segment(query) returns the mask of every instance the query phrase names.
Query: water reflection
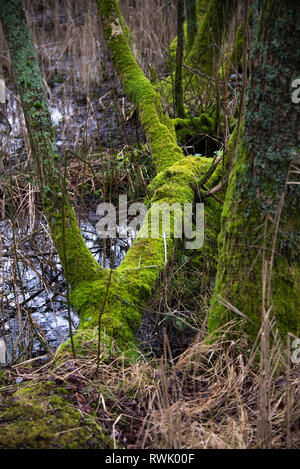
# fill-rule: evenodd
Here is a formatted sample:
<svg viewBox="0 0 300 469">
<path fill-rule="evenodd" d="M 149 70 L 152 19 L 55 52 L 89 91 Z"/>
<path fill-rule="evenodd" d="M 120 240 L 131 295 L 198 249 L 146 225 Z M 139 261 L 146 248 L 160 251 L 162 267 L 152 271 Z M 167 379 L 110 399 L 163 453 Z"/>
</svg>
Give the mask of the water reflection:
<svg viewBox="0 0 300 469">
<path fill-rule="evenodd" d="M 2 256 L 0 280 L 0 318 L 1 322 L 0 329 L 1 344 L 0 355 L 2 362 L 6 361 L 4 349 L 5 343 L 9 358 L 13 360 L 21 354 L 27 356 L 36 356 L 45 352 L 41 344 L 34 336 L 30 322 L 32 322 L 41 336 L 45 339 L 50 347 L 54 349 L 69 337 L 68 309 L 66 302 L 66 284 L 59 258 L 45 230 L 36 233 L 30 232 L 28 227 L 15 228 L 15 235 L 18 239 L 17 258 L 12 247 L 13 232 L 10 220 L 0 221 L 0 230 L 2 246 Z M 98 238 L 96 231 L 95 224 L 85 220 L 80 222 L 80 228 L 86 244 L 100 265 L 115 268 L 121 263 L 133 239 L 120 239 L 104 241 Z M 77 329 L 80 319 L 71 306 L 70 310 L 73 330 Z"/>
</svg>

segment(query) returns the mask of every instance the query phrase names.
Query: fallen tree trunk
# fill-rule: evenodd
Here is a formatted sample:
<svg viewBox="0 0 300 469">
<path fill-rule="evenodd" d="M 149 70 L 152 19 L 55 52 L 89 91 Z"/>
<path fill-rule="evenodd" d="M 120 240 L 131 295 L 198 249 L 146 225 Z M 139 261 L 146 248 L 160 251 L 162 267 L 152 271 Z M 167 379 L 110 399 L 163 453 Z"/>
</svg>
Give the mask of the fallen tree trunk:
<svg viewBox="0 0 300 469">
<path fill-rule="evenodd" d="M 73 212 L 64 193 L 65 182 L 61 180 L 59 160 L 45 92 L 29 30 L 26 23 L 24 10 L 20 0 L 9 2 L 2 2 L 1 17 L 22 102 L 39 186 L 43 197 L 43 204 L 53 239 L 71 287 L 71 302 L 80 315 L 80 329 L 91 328 L 100 325 L 103 339 L 113 337 L 121 347 L 126 348 L 135 343 L 134 335 L 140 324 L 145 304 L 151 293 L 175 246 L 174 227 L 182 216 L 182 212 L 178 210 L 174 212 L 174 221 L 169 238 L 164 241 L 162 229 L 158 227 L 157 237 L 153 238 L 145 232 L 147 228 L 147 220 L 143 225 L 140 235 L 133 244 L 119 268 L 111 273 L 99 266 L 84 243 Z M 176 142 L 174 129 L 168 117 L 163 114 L 159 96 L 136 63 L 127 42 L 128 31 L 121 15 L 116 1 L 105 0 L 97 2 L 104 27 L 106 40 L 111 52 L 115 67 L 121 78 L 124 90 L 129 99 L 137 106 L 142 125 L 145 131 L 156 170 L 158 175 L 151 185 L 153 206 L 148 215 L 149 222 L 161 209 L 161 204 L 177 204 L 181 207 L 186 203 L 192 203 L 194 199 L 194 189 L 205 173 L 211 166 L 212 159 L 196 157 L 184 158 L 182 151 Z M 206 183 L 206 188 L 210 188 L 220 173 L 220 167 Z M 108 282 L 109 286 L 107 298 L 106 294 Z"/>
<path fill-rule="evenodd" d="M 43 205 L 50 228 L 52 237 L 71 288 L 71 300 L 80 317 L 80 331 L 74 337 L 78 352 L 86 353 L 86 341 L 90 338 L 93 345 L 97 344 L 99 326 L 101 330 L 101 340 L 110 343 L 113 339 L 118 349 L 129 350 L 135 347 L 135 333 L 140 324 L 144 308 L 175 246 L 174 227 L 182 217 L 181 207 L 184 203 L 193 203 L 195 187 L 200 193 L 202 185 L 207 191 L 221 176 L 221 168 L 210 158 L 191 157 L 185 158 L 176 142 L 174 129 L 168 117 L 163 115 L 159 97 L 136 63 L 127 44 L 128 32 L 115 2 L 99 2 L 107 39 L 116 68 L 121 77 L 124 89 L 129 99 L 137 105 L 140 118 L 148 140 L 157 174 L 149 189 L 152 194 L 152 206 L 148 217 L 150 221 L 162 208 L 162 204 L 177 204 L 173 217 L 170 238 L 164 240 L 160 224 L 156 238 L 148 237 L 146 220 L 139 235 L 116 271 L 111 272 L 99 266 L 84 243 L 65 190 L 65 182 L 61 177 L 61 168 L 45 92 L 30 33 L 26 24 L 25 13 L 21 0 L 1 1 L 0 16 L 10 52 L 11 59 L 24 112 L 38 182 L 43 200 Z M 13 395 L 9 411 L 0 412 L 0 440 L 6 448 L 82 448 L 87 447 L 112 448 L 112 441 L 91 417 L 87 423 L 72 406 L 73 392 L 66 389 L 64 383 L 59 384 L 48 381 L 41 383 L 30 380 Z M 63 347 L 59 356 L 61 361 L 65 352 Z"/>
<path fill-rule="evenodd" d="M 158 216 L 163 204 L 177 204 L 177 208 L 194 201 L 194 189 L 200 181 L 204 181 L 208 190 L 221 177 L 222 165 L 215 166 L 215 170 L 208 179 L 203 176 L 211 169 L 212 159 L 200 157 L 184 158 L 182 151 L 176 142 L 174 128 L 169 118 L 163 114 L 159 96 L 136 62 L 127 42 L 127 28 L 119 9 L 118 2 L 114 0 L 102 0 L 97 2 L 107 44 L 110 50 L 115 67 L 121 79 L 123 88 L 129 100 L 137 106 L 142 125 L 147 137 L 157 175 L 149 187 L 152 194 L 151 208 L 138 236 L 119 267 L 111 274 L 108 296 L 101 314 L 101 325 L 104 334 L 117 339 L 118 344 L 125 348 L 135 342 L 134 335 L 141 322 L 144 307 L 159 278 L 160 272 L 165 268 L 166 262 L 170 258 L 175 246 L 174 228 L 183 215 L 180 210 L 175 211 L 169 239 L 164 240 L 161 226 L 157 227 L 157 237 L 153 238 L 147 231 L 152 219 Z M 107 284 L 102 280 L 93 282 L 84 282 L 72 292 L 72 301 L 81 318 L 81 327 L 89 327 L 97 324 L 100 309 L 104 301 Z M 201 185 L 197 188 L 200 192 Z"/>
</svg>

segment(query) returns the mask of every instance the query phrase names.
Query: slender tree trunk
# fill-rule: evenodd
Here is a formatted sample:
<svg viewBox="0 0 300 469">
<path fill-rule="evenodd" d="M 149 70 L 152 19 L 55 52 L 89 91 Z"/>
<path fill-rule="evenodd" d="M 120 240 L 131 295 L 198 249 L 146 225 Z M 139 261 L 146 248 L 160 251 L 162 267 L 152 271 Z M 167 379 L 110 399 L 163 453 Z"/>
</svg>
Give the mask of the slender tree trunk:
<svg viewBox="0 0 300 469">
<path fill-rule="evenodd" d="M 177 117 L 184 117 L 183 89 L 182 68 L 183 64 L 184 42 L 184 0 L 177 0 L 177 43 L 176 58 L 175 81 L 174 93 L 175 95 L 175 108 Z"/>
<path fill-rule="evenodd" d="M 210 0 L 207 2 L 202 2 L 202 0 L 198 0 L 198 14 L 205 12 L 205 15 L 198 29 L 197 35 L 194 41 L 193 47 L 190 56 L 190 60 L 193 67 L 197 66 L 200 70 L 203 73 L 209 77 L 214 75 L 214 72 L 218 64 L 220 56 L 223 36 L 227 33 L 231 19 L 236 9 L 238 0 Z M 205 79 L 204 84 L 208 82 Z"/>
<path fill-rule="evenodd" d="M 48 221 L 54 241 L 64 268 L 68 267 L 68 276 L 70 284 L 74 288 L 81 282 L 82 278 L 93 281 L 100 276 L 100 267 L 86 246 L 77 225 L 73 211 L 65 196 L 65 183 L 61 175 L 61 165 L 55 140 L 55 131 L 52 124 L 45 90 L 30 32 L 26 23 L 25 11 L 21 0 L 14 0 L 8 1 L 0 0 L 0 17 L 4 31 L 17 84 L 18 92 L 21 98 L 32 154 L 36 176 L 42 198 L 44 211 Z M 65 236 L 62 235 L 65 229 Z"/>
<path fill-rule="evenodd" d="M 187 27 L 187 50 L 188 54 L 191 50 L 198 30 L 197 12 L 196 0 L 186 0 L 186 5 Z"/>
<path fill-rule="evenodd" d="M 256 336 L 261 320 L 261 315 L 274 315 L 282 337 L 289 331 L 295 334 L 300 332 L 300 181 L 299 123 L 300 107 L 292 101 L 292 82 L 300 74 L 300 50 L 294 46 L 300 41 L 299 27 L 300 7 L 298 1 L 260 1 L 260 10 L 254 10 L 254 17 L 261 19 L 256 27 L 255 49 L 252 59 L 252 72 L 248 90 L 244 123 L 223 210 L 219 249 L 219 261 L 216 285 L 209 316 L 209 330 L 213 331 L 233 317 L 237 318 L 234 307 L 248 317 L 247 330 L 252 337 Z"/>
</svg>

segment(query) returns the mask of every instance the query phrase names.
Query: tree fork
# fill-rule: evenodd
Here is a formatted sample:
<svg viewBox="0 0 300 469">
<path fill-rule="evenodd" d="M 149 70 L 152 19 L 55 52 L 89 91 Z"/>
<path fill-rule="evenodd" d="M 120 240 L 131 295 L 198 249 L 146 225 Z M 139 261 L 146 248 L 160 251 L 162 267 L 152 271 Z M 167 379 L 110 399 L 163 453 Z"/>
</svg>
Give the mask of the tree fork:
<svg viewBox="0 0 300 469">
<path fill-rule="evenodd" d="M 101 325 L 103 337 L 114 337 L 122 348 L 126 348 L 135 342 L 134 335 L 140 324 L 144 307 L 165 265 L 165 246 L 169 259 L 175 246 L 175 240 L 171 238 L 165 242 L 162 235 L 155 239 L 139 236 L 130 249 L 118 269 L 112 273 L 110 285 L 105 308 L 102 308 L 106 290 L 109 271 L 100 267 L 86 246 L 76 222 L 74 213 L 67 201 L 63 207 L 64 186 L 60 192 L 61 184 L 59 158 L 45 92 L 32 40 L 26 21 L 22 0 L 7 2 L 1 0 L 1 17 L 22 102 L 39 186 L 43 197 L 43 203 L 53 240 L 59 254 L 63 267 L 67 270 L 71 288 L 71 302 L 80 315 L 80 329 L 96 329 L 101 310 Z M 194 188 L 211 166 L 212 159 L 195 157 L 185 158 L 176 142 L 174 129 L 170 120 L 163 113 L 159 97 L 136 63 L 127 43 L 129 32 L 120 14 L 117 1 L 106 0 L 98 3 L 104 26 L 107 42 L 111 50 L 116 69 L 120 75 L 125 92 L 130 100 L 138 106 L 139 113 L 152 153 L 157 175 L 150 187 L 153 195 L 152 200 L 158 207 L 162 203 L 191 203 L 194 199 Z M 220 176 L 219 168 L 206 183 L 206 188 L 210 188 Z M 149 214 L 150 219 L 156 209 L 152 208 Z M 143 225 L 141 232 L 146 231 Z"/>
</svg>

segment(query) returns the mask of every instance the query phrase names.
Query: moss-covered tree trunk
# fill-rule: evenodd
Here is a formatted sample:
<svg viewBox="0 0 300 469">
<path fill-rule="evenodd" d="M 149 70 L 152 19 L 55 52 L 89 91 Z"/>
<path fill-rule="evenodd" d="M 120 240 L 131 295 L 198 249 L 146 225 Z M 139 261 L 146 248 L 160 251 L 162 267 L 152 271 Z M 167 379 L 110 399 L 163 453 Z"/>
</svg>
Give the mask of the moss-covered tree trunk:
<svg viewBox="0 0 300 469">
<path fill-rule="evenodd" d="M 299 127 L 300 107 L 292 101 L 292 82 L 300 74 L 300 49 L 294 46 L 300 41 L 300 3 L 286 0 L 264 0 L 259 3 L 259 9 L 254 9 L 254 18 L 260 18 L 256 28 L 255 44 L 252 60 L 252 71 L 247 96 L 245 114 L 236 159 L 234 163 L 222 216 L 222 227 L 219 239 L 219 259 L 216 285 L 210 311 L 209 328 L 211 332 L 238 314 L 232 312 L 235 307 L 250 319 L 246 329 L 253 338 L 257 334 L 262 314 L 275 315 L 280 332 L 284 335 L 289 331 L 295 334 L 300 333 L 300 187 L 299 183 L 300 157 Z"/>
<path fill-rule="evenodd" d="M 175 96 L 175 108 L 177 117 L 183 118 L 184 116 L 183 88 L 182 69 L 183 65 L 184 43 L 184 0 L 177 0 L 177 42 L 176 57 L 175 80 L 174 94 Z"/>
<path fill-rule="evenodd" d="M 45 90 L 30 32 L 26 23 L 25 11 L 21 0 L 0 0 L 0 18 L 4 31 L 17 84 L 17 89 L 21 99 L 31 148 L 37 182 L 41 193 L 44 211 L 47 218 L 56 247 L 63 265 L 68 271 L 68 279 L 72 287 L 76 287 L 84 278 L 91 281 L 99 277 L 100 267 L 86 246 L 77 225 L 73 211 L 67 201 L 65 186 L 61 173 L 61 165 L 55 141 L 55 131 L 52 124 Z"/>
<path fill-rule="evenodd" d="M 198 9 L 198 16 L 203 14 L 205 12 L 203 20 L 199 26 L 197 34 L 193 44 L 192 50 L 190 54 L 190 60 L 193 67 L 197 66 L 203 74 L 204 74 L 208 77 L 214 76 L 220 58 L 223 36 L 227 33 L 230 22 L 237 6 L 238 0 L 210 0 L 207 2 L 203 2 L 199 0 L 197 5 Z M 207 83 L 205 79 L 203 83 Z"/>
<path fill-rule="evenodd" d="M 65 182 L 61 176 L 60 158 L 57 153 L 55 138 L 42 79 L 30 32 L 27 25 L 22 0 L 5 1 L 1 0 L 0 15 L 8 45 L 19 92 L 22 102 L 38 182 L 43 199 L 43 204 L 53 239 L 71 287 L 71 302 L 80 315 L 80 329 L 92 329 L 93 334 L 100 325 L 102 338 L 114 338 L 121 347 L 126 348 L 135 343 L 134 335 L 140 324 L 144 307 L 167 261 L 173 252 L 176 240 L 172 234 L 177 221 L 182 217 L 182 212 L 178 210 L 174 212 L 174 223 L 171 229 L 171 237 L 165 240 L 160 225 L 157 238 L 148 236 L 147 223 L 143 225 L 140 236 L 133 244 L 118 269 L 110 275 L 109 271 L 100 267 L 86 246 L 76 223 L 75 217 L 65 192 Z M 160 211 L 160 205 L 177 203 L 181 208 L 184 203 L 192 203 L 194 199 L 194 185 L 205 179 L 207 189 L 212 185 L 220 172 L 216 171 L 210 181 L 202 176 L 210 167 L 212 160 L 207 158 L 185 158 L 182 151 L 176 142 L 175 132 L 171 122 L 163 113 L 159 96 L 136 63 L 128 45 L 129 31 L 120 12 L 117 0 L 101 0 L 98 4 L 107 42 L 112 54 L 115 67 L 121 77 L 124 90 L 128 98 L 137 105 L 139 114 L 151 151 L 157 175 L 150 187 L 152 194 L 152 207 L 149 214 L 150 218 Z M 110 287 L 106 296 L 108 282 Z"/>
<path fill-rule="evenodd" d="M 186 0 L 186 6 L 187 28 L 187 52 L 189 52 L 192 48 L 197 32 L 198 28 L 197 11 L 197 5 L 196 0 Z"/>
</svg>

